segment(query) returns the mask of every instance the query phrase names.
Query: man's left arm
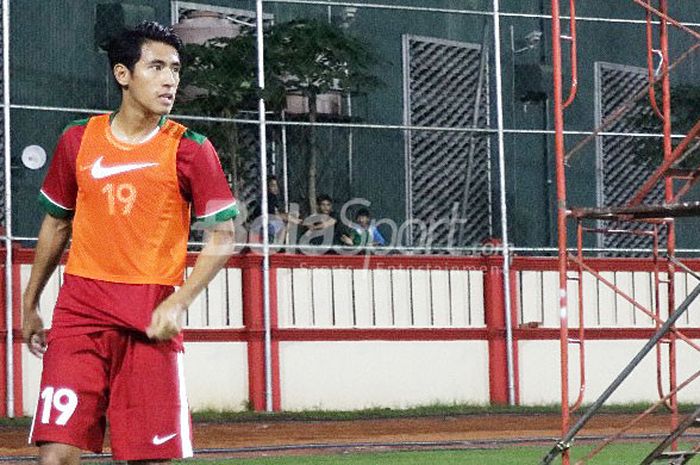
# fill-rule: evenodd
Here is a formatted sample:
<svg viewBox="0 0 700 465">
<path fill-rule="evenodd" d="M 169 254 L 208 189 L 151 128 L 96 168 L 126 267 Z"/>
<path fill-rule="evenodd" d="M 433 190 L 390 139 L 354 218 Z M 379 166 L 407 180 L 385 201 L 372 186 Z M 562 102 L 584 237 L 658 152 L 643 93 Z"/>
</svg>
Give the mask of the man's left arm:
<svg viewBox="0 0 700 465">
<path fill-rule="evenodd" d="M 205 245 L 200 253 L 188 278 L 178 290 L 162 302 L 153 312 L 150 326 L 145 330 L 149 338 L 159 340 L 168 340 L 175 336 L 181 331 L 184 314 L 188 307 L 202 290 L 208 285 L 215 276 L 225 265 L 234 252 L 234 228 L 232 219 L 215 224 L 205 231 Z"/>
<path fill-rule="evenodd" d="M 216 150 L 206 138 L 195 133 L 187 132 L 181 140 L 177 155 L 177 165 L 178 179 L 183 196 L 191 201 L 196 223 L 205 228 L 205 245 L 199 255 L 187 280 L 177 291 L 167 298 L 153 311 L 151 323 L 146 330 L 148 336 L 153 339 L 166 340 L 176 336 L 181 330 L 184 313 L 200 292 L 204 289 L 227 262 L 234 251 L 234 231 L 233 220 L 238 214 L 238 208 L 222 169 Z"/>
</svg>

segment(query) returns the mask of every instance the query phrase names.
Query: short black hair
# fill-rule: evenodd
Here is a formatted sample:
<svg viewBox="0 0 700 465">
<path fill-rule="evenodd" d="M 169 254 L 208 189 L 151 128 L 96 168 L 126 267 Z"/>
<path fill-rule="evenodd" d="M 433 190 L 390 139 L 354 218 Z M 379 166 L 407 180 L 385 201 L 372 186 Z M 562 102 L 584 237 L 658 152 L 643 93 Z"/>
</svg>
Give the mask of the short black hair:
<svg viewBox="0 0 700 465">
<path fill-rule="evenodd" d="M 317 204 L 319 204 L 325 201 L 327 201 L 331 203 L 333 203 L 333 199 L 328 195 L 326 194 L 322 194 L 317 197 Z"/>
<path fill-rule="evenodd" d="M 176 49 L 179 55 L 182 55 L 183 44 L 181 40 L 173 31 L 171 27 L 163 25 L 154 21 L 144 21 L 132 29 L 125 29 L 110 40 L 107 49 L 110 67 L 112 70 L 117 63 L 126 66 L 132 73 L 135 65 L 141 57 L 142 45 L 147 41 L 161 42 L 171 46 Z"/>
<path fill-rule="evenodd" d="M 363 207 L 363 208 L 358 209 L 355 215 L 355 218 L 360 218 L 358 217 L 364 216 L 371 217 L 371 215 L 369 209 Z"/>
</svg>

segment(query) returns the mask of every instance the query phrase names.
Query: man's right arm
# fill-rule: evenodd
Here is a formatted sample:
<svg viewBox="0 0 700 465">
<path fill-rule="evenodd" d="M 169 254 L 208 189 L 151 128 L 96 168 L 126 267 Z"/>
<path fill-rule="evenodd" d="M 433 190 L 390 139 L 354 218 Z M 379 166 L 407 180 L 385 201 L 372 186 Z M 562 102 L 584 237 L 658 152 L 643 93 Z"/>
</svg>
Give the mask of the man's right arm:
<svg viewBox="0 0 700 465">
<path fill-rule="evenodd" d="M 44 353 L 46 345 L 43 323 L 38 311 L 39 298 L 50 277 L 60 262 L 62 256 L 71 234 L 71 218 L 59 218 L 46 214 L 41 226 L 35 251 L 35 257 L 28 284 L 23 295 L 23 337 L 31 353 L 40 357 Z"/>
</svg>

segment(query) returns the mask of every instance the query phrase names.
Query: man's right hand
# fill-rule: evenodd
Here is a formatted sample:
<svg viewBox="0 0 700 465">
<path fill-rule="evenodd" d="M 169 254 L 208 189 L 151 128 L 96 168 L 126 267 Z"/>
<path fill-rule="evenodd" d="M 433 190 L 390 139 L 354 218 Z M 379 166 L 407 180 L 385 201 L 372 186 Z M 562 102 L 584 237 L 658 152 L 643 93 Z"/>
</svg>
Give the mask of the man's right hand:
<svg viewBox="0 0 700 465">
<path fill-rule="evenodd" d="M 23 321 L 22 330 L 23 338 L 28 347 L 29 351 L 34 355 L 41 358 L 47 349 L 46 338 L 43 322 L 36 307 L 32 307 L 30 308 L 24 308 L 23 315 Z"/>
</svg>

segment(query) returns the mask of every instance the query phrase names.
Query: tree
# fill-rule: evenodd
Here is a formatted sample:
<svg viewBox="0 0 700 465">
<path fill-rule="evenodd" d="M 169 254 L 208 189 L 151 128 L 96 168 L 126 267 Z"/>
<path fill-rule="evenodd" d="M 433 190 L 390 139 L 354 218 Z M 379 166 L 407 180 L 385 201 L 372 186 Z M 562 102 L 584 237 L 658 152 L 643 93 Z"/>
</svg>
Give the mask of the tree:
<svg viewBox="0 0 700 465">
<path fill-rule="evenodd" d="M 299 93 L 309 100 L 308 122 L 318 123 L 317 99 L 319 95 L 334 91 L 347 95 L 366 91 L 381 84 L 379 79 L 370 73 L 370 69 L 377 61 L 369 46 L 337 26 L 320 21 L 303 19 L 275 24 L 266 28 L 264 54 L 266 87 L 264 95 L 269 110 L 280 112 L 284 109 L 286 94 Z M 255 33 L 245 30 L 241 35 L 231 39 L 212 39 L 204 45 L 188 45 L 185 52 L 186 60 L 183 76 L 183 86 L 190 86 L 191 91 L 182 100 L 178 107 L 180 111 L 209 116 L 231 118 L 235 116 L 243 109 L 255 109 L 260 94 L 257 88 L 257 67 Z M 205 132 L 215 141 L 225 161 L 224 169 L 231 176 L 235 190 L 242 181 L 239 168 L 246 157 L 241 156 L 237 125 L 217 123 L 206 126 Z M 308 144 L 301 144 L 307 159 L 307 193 L 310 212 L 315 212 L 317 165 L 319 150 L 314 124 L 306 128 Z"/>
<path fill-rule="evenodd" d="M 256 105 L 256 51 L 254 37 L 249 33 L 244 33 L 234 38 L 218 38 L 207 41 L 204 45 L 189 44 L 184 48 L 185 64 L 183 68 L 182 89 L 177 108 L 178 112 L 202 116 L 233 118 L 243 109 L 254 109 Z M 207 123 L 194 122 L 191 126 L 196 130 L 200 130 L 214 141 L 219 153 L 224 171 L 229 177 L 237 196 L 243 183 L 241 168 L 247 157 L 255 154 L 241 153 L 241 145 L 239 141 L 239 127 L 235 124 L 223 122 Z"/>
<path fill-rule="evenodd" d="M 314 123 L 318 122 L 317 99 L 319 95 L 331 92 L 339 92 L 345 95 L 367 91 L 381 84 L 380 80 L 371 73 L 370 69 L 378 60 L 368 45 L 339 27 L 326 22 L 303 19 L 274 25 L 267 31 L 265 55 L 266 73 L 270 77 L 266 80 L 269 86 L 268 99 L 279 107 L 287 93 L 299 93 L 308 99 L 308 121 L 313 124 L 307 128 L 308 137 L 307 162 L 307 199 L 310 212 L 315 212 L 316 206 L 317 189 L 316 185 L 319 150 Z"/>
</svg>

